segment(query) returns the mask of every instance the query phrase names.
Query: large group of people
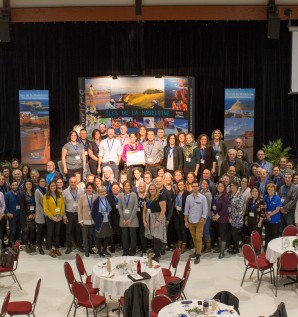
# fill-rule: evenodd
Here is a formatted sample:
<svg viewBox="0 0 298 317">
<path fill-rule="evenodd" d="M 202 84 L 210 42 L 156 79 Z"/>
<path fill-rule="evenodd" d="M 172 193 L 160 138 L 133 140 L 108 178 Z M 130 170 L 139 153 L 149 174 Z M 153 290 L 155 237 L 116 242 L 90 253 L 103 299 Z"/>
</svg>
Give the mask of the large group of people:
<svg viewBox="0 0 298 317">
<path fill-rule="evenodd" d="M 279 236 L 287 225 L 297 225 L 298 177 L 292 163 L 282 156 L 278 165 L 274 166 L 267 160 L 262 149 L 256 151 L 256 161 L 249 161 L 248 154 L 241 138 L 237 138 L 233 148 L 229 148 L 224 141 L 221 131 L 217 129 L 212 132 L 211 139 L 205 134 L 201 134 L 196 141 L 192 133 L 169 134 L 166 139 L 164 129 L 158 128 L 156 136 L 154 131 L 140 125 L 137 133 L 126 134 L 128 129 L 124 123 L 120 127 L 120 135 L 116 136 L 114 128 L 101 124 L 92 134 L 92 140 L 88 140 L 86 129 L 70 132 L 68 141 L 62 148 L 60 171 L 56 170 L 55 162 L 48 161 L 45 175 L 25 164 L 21 164 L 17 159 L 13 159 L 10 167 L 2 167 L 0 177 L 0 245 L 12 245 L 20 238 L 28 253 L 39 251 L 40 255 L 45 253 L 44 246 L 51 257 L 61 256 L 61 247 L 66 247 L 65 253 L 69 255 L 74 247 L 88 257 L 97 251 L 100 256 L 110 256 L 120 244 L 124 256 L 134 256 L 139 251 L 143 254 L 151 248 L 156 262 L 170 248 L 178 246 L 183 254 L 187 248 L 194 248 L 192 256 L 196 264 L 200 262 L 201 253 L 218 252 L 218 259 L 225 257 L 225 250 L 232 255 L 239 253 L 240 244 L 248 242 L 252 231 L 257 230 L 264 238 L 265 249 L 269 241 Z M 128 156 L 139 151 L 143 154 L 143 160 L 132 163 Z"/>
</svg>

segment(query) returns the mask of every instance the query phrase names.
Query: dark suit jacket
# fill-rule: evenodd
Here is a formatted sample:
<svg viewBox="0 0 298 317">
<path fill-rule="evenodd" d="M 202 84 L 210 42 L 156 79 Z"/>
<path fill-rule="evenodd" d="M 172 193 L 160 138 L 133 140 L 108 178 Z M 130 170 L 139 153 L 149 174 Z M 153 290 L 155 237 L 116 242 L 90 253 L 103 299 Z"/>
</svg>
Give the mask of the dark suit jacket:
<svg viewBox="0 0 298 317">
<path fill-rule="evenodd" d="M 182 170 L 183 172 L 183 167 L 184 157 L 182 148 L 178 146 L 175 146 L 174 150 L 172 156 L 173 154 L 174 171 L 177 170 Z M 168 153 L 169 145 L 166 145 L 164 149 L 164 154 L 163 167 L 167 168 Z"/>
<path fill-rule="evenodd" d="M 236 162 L 234 166 L 235 166 L 236 173 L 241 179 L 244 175 L 245 177 L 244 167 L 242 163 L 237 159 L 236 158 Z M 220 178 L 223 174 L 227 173 L 229 167 L 228 164 L 228 159 L 222 162 L 220 170 Z"/>
<path fill-rule="evenodd" d="M 212 168 L 212 163 L 217 161 L 215 155 L 214 151 L 212 147 L 206 147 L 204 151 L 204 155 L 203 157 L 204 163 L 201 163 L 201 159 L 200 162 L 199 172 L 201 173 L 204 169 L 208 169 L 210 172 Z"/>
<path fill-rule="evenodd" d="M 285 198 L 283 205 L 284 209 L 289 212 L 295 212 L 298 196 L 298 188 L 295 184 L 291 184 L 289 187 L 287 192 L 284 198 Z M 278 193 L 279 197 L 282 198 L 283 196 L 284 190 L 286 185 L 282 185 L 279 190 Z"/>
</svg>

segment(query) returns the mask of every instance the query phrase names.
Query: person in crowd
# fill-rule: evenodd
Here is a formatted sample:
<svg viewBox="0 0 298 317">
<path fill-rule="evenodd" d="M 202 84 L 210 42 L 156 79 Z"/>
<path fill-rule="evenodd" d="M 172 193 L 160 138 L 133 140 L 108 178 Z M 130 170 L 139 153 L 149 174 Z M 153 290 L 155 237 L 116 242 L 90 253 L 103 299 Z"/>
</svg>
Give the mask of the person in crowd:
<svg viewBox="0 0 298 317">
<path fill-rule="evenodd" d="M 93 174 L 88 174 L 86 177 L 86 184 L 89 183 L 94 183 L 95 177 L 95 175 Z"/>
<path fill-rule="evenodd" d="M 44 211 L 46 215 L 47 235 L 47 248 L 49 251 L 49 256 L 54 257 L 62 255 L 59 249 L 60 231 L 61 224 L 63 215 L 64 215 L 65 209 L 62 194 L 58 192 L 56 182 L 54 179 L 48 186 L 46 194 L 43 197 L 43 205 Z M 53 243 L 55 249 L 52 249 Z"/>
<path fill-rule="evenodd" d="M 23 187 L 24 183 L 24 180 L 22 178 L 22 174 L 21 170 L 17 169 L 15 169 L 14 171 L 13 169 L 12 175 L 13 179 L 17 181 L 18 185 L 18 191 L 21 191 Z"/>
<path fill-rule="evenodd" d="M 249 171 L 249 187 L 252 188 L 255 186 L 256 181 L 258 181 L 257 169 L 260 168 L 257 164 L 253 163 L 250 168 Z"/>
<path fill-rule="evenodd" d="M 216 187 L 214 183 L 211 179 L 212 178 L 210 170 L 206 169 L 204 170 L 203 170 L 201 179 L 200 183 L 201 185 L 202 180 L 207 180 L 209 184 L 209 189 L 213 197 L 215 195 L 216 191 Z"/>
<path fill-rule="evenodd" d="M 25 180 L 30 178 L 30 174 L 31 170 L 30 166 L 27 164 L 22 164 L 22 167 L 20 169 L 22 173 L 22 178 L 25 182 Z"/>
<path fill-rule="evenodd" d="M 134 192 L 138 192 L 139 183 L 143 181 L 143 178 L 141 177 L 142 173 L 142 170 L 138 168 L 135 168 L 133 171 L 133 176 L 132 187 Z"/>
<path fill-rule="evenodd" d="M 237 151 L 239 149 L 243 150 L 244 154 L 243 159 L 244 161 L 249 162 L 248 155 L 248 153 L 246 149 L 244 148 L 243 139 L 242 139 L 238 137 L 234 141 L 234 149 Z M 242 175 L 241 176 L 242 178 Z"/>
<path fill-rule="evenodd" d="M 228 251 L 226 251 L 230 254 L 235 254 L 239 253 L 239 231 L 243 226 L 243 218 L 244 214 L 243 211 L 244 199 L 240 192 L 239 190 L 238 192 L 239 185 L 237 182 L 233 181 L 231 183 L 231 189 L 229 207 L 229 214 L 230 232 L 233 242 L 233 247 L 230 247 Z"/>
<path fill-rule="evenodd" d="M 55 163 L 53 161 L 49 161 L 46 166 L 46 169 L 47 171 L 45 175 L 46 179 L 46 184 L 48 185 L 52 180 L 56 179 L 61 178 L 61 174 L 55 169 Z"/>
<path fill-rule="evenodd" d="M 57 190 L 59 194 L 60 192 L 61 196 L 64 188 L 64 183 L 62 178 L 60 178 L 56 179 Z M 55 182 L 55 179 L 54 180 Z"/>
<path fill-rule="evenodd" d="M 192 184 L 192 192 L 186 199 L 184 213 L 185 228 L 189 228 L 195 247 L 195 259 L 194 263 L 196 264 L 200 263 L 200 259 L 202 247 L 203 230 L 206 219 L 208 212 L 208 206 L 206 197 L 199 192 L 199 183 L 195 180 Z"/>
<path fill-rule="evenodd" d="M 164 153 L 163 148 L 161 143 L 157 141 L 155 141 L 155 138 L 154 131 L 151 130 L 147 132 L 147 139 L 148 140 L 143 143 L 143 147 L 145 155 L 145 162 L 146 164 L 145 171 L 150 171 L 152 174 L 154 179 L 157 176 L 157 172 L 162 163 L 162 161 L 164 157 Z"/>
<path fill-rule="evenodd" d="M 190 192 L 192 192 L 192 184 L 196 179 L 196 174 L 195 176 L 194 172 L 189 172 L 186 177 L 186 190 Z"/>
<path fill-rule="evenodd" d="M 112 168 L 109 166 L 105 166 L 102 171 L 103 172 L 103 176 L 102 183 L 106 188 L 106 192 L 109 193 L 111 191 L 111 187 L 112 183 L 117 182 L 117 180 L 114 176 Z"/>
<path fill-rule="evenodd" d="M 137 215 L 139 223 L 138 232 L 139 230 L 139 236 L 141 244 L 141 256 L 143 256 L 147 251 L 148 240 L 145 236 L 145 229 L 143 221 L 143 211 L 144 205 L 146 202 L 146 185 L 144 181 L 140 182 L 139 187 L 137 194 L 138 204 Z"/>
<path fill-rule="evenodd" d="M 92 248 L 93 244 L 94 222 L 92 219 L 91 214 L 92 207 L 94 202 L 98 196 L 97 194 L 94 194 L 94 183 L 86 183 L 86 192 L 79 197 L 78 204 L 78 221 L 82 228 L 82 232 L 83 244 L 86 258 L 90 256 L 90 254 L 95 254 Z"/>
<path fill-rule="evenodd" d="M 270 175 L 271 171 L 272 173 L 273 165 L 268 161 L 266 161 L 265 153 L 263 149 L 259 149 L 257 152 L 257 161 L 255 162 L 258 166 L 267 171 L 267 175 Z"/>
<path fill-rule="evenodd" d="M 143 169 L 144 169 L 144 166 L 140 164 L 127 165 L 127 153 L 130 152 L 134 152 L 141 151 L 143 150 L 143 146 L 142 143 L 137 141 L 137 137 L 136 133 L 133 132 L 129 134 L 129 136 L 128 143 L 124 144 L 121 158 L 124 163 L 124 169 L 126 169 L 128 174 L 128 179 L 131 181 L 133 177 L 133 169 L 138 167 Z"/>
<path fill-rule="evenodd" d="M 145 126 L 141 126 L 138 128 L 138 132 L 137 137 L 138 143 L 139 143 L 143 144 L 147 139 L 147 128 Z"/>
<path fill-rule="evenodd" d="M 244 155 L 243 149 L 238 149 L 237 151 L 236 158 L 243 164 L 244 170 L 244 176 L 247 176 L 248 178 L 249 172 L 249 166 L 248 162 L 247 162 L 243 159 Z"/>
<path fill-rule="evenodd" d="M 293 184 L 292 181 L 293 178 L 291 173 L 287 172 L 284 174 L 284 178 L 285 184 L 281 186 L 278 192 L 278 194 L 281 199 L 282 205 L 280 210 L 281 214 L 281 233 L 286 226 L 295 224 L 295 210 L 298 198 L 298 187 Z"/>
<path fill-rule="evenodd" d="M 159 190 L 155 184 L 150 184 L 148 189 L 147 200 L 146 204 L 144 204 L 143 213 L 143 221 L 145 229 L 145 237 L 153 240 L 153 247 L 154 253 L 153 260 L 159 262 L 161 247 L 161 243 L 167 243 L 166 222 L 165 214 L 166 212 L 166 197 L 162 194 L 160 194 Z"/>
<path fill-rule="evenodd" d="M 46 178 L 44 177 L 40 177 L 39 179 L 39 183 L 36 190 L 35 191 L 34 195 L 35 199 L 35 212 L 36 234 L 36 238 L 38 250 L 41 255 L 44 255 L 45 253 L 43 249 L 43 241 L 45 237 L 46 229 L 46 219 L 43 206 L 43 198 L 46 193 Z"/>
<path fill-rule="evenodd" d="M 78 142 L 82 144 L 84 148 L 86 167 L 87 168 L 89 160 L 88 152 L 89 146 L 91 142 L 91 141 L 87 139 L 87 130 L 84 128 L 80 130 L 79 135 Z"/>
<path fill-rule="evenodd" d="M 173 175 L 174 171 L 177 170 L 183 170 L 183 163 L 184 161 L 183 152 L 182 148 L 177 145 L 177 139 L 175 135 L 176 134 L 169 134 L 167 140 L 167 144 L 164 148 L 164 155 L 163 166 L 166 170 L 166 171 L 171 173 Z"/>
<path fill-rule="evenodd" d="M 287 168 L 294 171 L 295 172 L 296 172 L 295 169 L 294 162 L 293 161 L 288 159 L 287 164 Z"/>
<path fill-rule="evenodd" d="M 179 133 L 178 131 L 177 138 L 177 142 L 179 147 L 183 149 L 183 148 L 186 144 L 186 135 L 184 131 L 180 131 Z"/>
<path fill-rule="evenodd" d="M 205 245 L 202 250 L 201 253 L 210 253 L 211 251 L 211 237 L 210 233 L 211 215 L 211 206 L 213 197 L 212 194 L 209 189 L 210 184 L 209 183 L 208 179 L 202 179 L 201 183 L 200 184 L 200 193 L 206 197 L 207 203 L 207 214 L 204 226 L 203 232 L 203 236 L 205 241 Z"/>
<path fill-rule="evenodd" d="M 150 171 L 146 171 L 144 174 L 143 179 L 146 185 L 146 191 L 147 191 L 149 186 L 152 182 L 152 175 Z"/>
<path fill-rule="evenodd" d="M 248 177 L 244 176 L 241 180 L 240 187 L 239 186 L 238 190 L 240 194 L 243 198 L 244 200 L 243 204 L 242 213 L 244 215 L 246 211 L 247 205 L 248 200 L 251 198 L 251 190 L 249 186 L 248 188 Z"/>
<path fill-rule="evenodd" d="M 77 181 L 75 177 L 71 177 L 69 180 L 69 187 L 63 191 L 62 196 L 64 201 L 65 211 L 64 215 L 63 220 L 66 225 L 66 238 L 67 248 L 64 254 L 70 254 L 72 250 L 72 242 L 76 236 L 77 250 L 81 252 L 85 252 L 82 247 L 83 243 L 82 238 L 82 231 L 81 226 L 78 220 L 78 202 L 80 197 L 84 195 L 84 190 L 77 187 Z"/>
<path fill-rule="evenodd" d="M 164 149 L 167 144 L 168 143 L 166 139 L 164 138 L 165 132 L 164 128 L 158 128 L 157 133 L 156 141 L 159 141 Z"/>
<path fill-rule="evenodd" d="M 29 253 L 36 252 L 35 244 L 36 240 L 36 235 L 35 212 L 35 208 L 36 210 L 33 184 L 32 179 L 26 178 L 24 184 L 23 190 L 20 196 L 20 220 L 22 231 L 22 236 L 25 247 L 26 252 Z"/>
<path fill-rule="evenodd" d="M 238 187 L 240 185 L 241 179 L 236 175 L 236 171 L 234 166 L 230 166 L 227 173 L 228 174 L 230 178 L 230 182 L 232 182 L 233 181 L 238 183 Z"/>
<path fill-rule="evenodd" d="M 2 171 L 2 175 L 4 178 L 4 180 L 7 190 L 9 189 L 11 180 L 12 178 L 9 167 L 3 167 Z"/>
<path fill-rule="evenodd" d="M 137 235 L 136 235 L 139 224 L 137 215 L 138 203 L 138 199 L 136 193 L 132 192 L 132 187 L 129 181 L 124 182 L 124 191 L 119 196 L 118 204 L 120 219 L 119 225 L 121 228 L 121 232 L 123 248 L 123 256 L 128 256 L 126 255 L 134 256 L 136 253 Z"/>
<path fill-rule="evenodd" d="M 67 180 L 68 180 L 73 176 L 75 172 L 79 172 L 82 176 L 84 171 L 85 173 L 86 171 L 86 158 L 84 146 L 78 141 L 78 135 L 76 131 L 72 130 L 69 134 L 69 139 L 70 141 L 63 146 L 62 151 L 62 155 L 61 155 L 63 167 L 63 171 L 66 176 Z"/>
<path fill-rule="evenodd" d="M 194 172 L 196 177 L 198 174 L 199 167 L 200 161 L 200 151 L 197 146 L 197 144 L 194 140 L 194 137 L 192 133 L 188 133 L 186 136 L 186 143 L 184 147 L 183 146 L 184 162 L 184 175 L 186 175 L 190 172 Z"/>
<path fill-rule="evenodd" d="M 183 171 L 181 170 L 175 170 L 174 172 L 173 179 L 173 183 L 176 184 L 179 182 L 177 181 L 184 180 L 183 173 Z"/>
<path fill-rule="evenodd" d="M 100 137 L 101 138 L 99 139 L 104 140 L 109 136 L 107 136 L 106 125 L 102 123 L 99 125 Z"/>
<path fill-rule="evenodd" d="M 220 180 L 224 183 L 226 187 L 225 188 L 226 193 L 229 194 L 231 190 L 230 185 L 230 176 L 228 174 L 224 174 Z"/>
<path fill-rule="evenodd" d="M 294 183 L 297 187 L 298 183 L 298 174 L 294 174 L 293 177 L 293 185 Z M 1 192 L 1 188 L 0 190 Z"/>
<path fill-rule="evenodd" d="M 158 170 L 157 172 L 157 176 L 162 177 L 162 179 L 164 175 L 166 171 L 166 170 L 162 165 Z"/>
<path fill-rule="evenodd" d="M 249 238 L 252 232 L 255 230 L 262 236 L 262 229 L 263 223 L 265 219 L 266 204 L 262 197 L 258 188 L 257 187 L 253 187 L 251 191 L 251 196 L 249 199 L 247 203 L 246 210 L 244 216 L 244 223 L 248 228 L 248 233 L 247 237 L 246 242 L 249 243 Z"/>
<path fill-rule="evenodd" d="M 7 192 L 9 187 L 6 185 L 5 181 L 5 177 L 2 175 L 0 175 L 0 192 L 2 192 L 4 196 L 5 196 L 5 195 Z"/>
<path fill-rule="evenodd" d="M 213 252 L 219 252 L 218 258 L 221 259 L 225 256 L 225 251 L 229 228 L 229 200 L 228 196 L 226 192 L 226 188 L 225 184 L 220 180 L 217 185 L 217 192 L 212 203 L 212 218 L 215 223 L 215 228 L 217 232 L 219 245 L 219 249 Z"/>
<path fill-rule="evenodd" d="M 272 182 L 268 179 L 267 171 L 265 169 L 261 169 L 260 171 L 259 178 L 259 179 L 256 183 L 255 181 L 255 186 L 259 188 L 260 193 L 262 196 L 263 198 L 267 193 L 267 185 Z"/>
<path fill-rule="evenodd" d="M 97 172 L 99 173 L 107 166 L 111 168 L 113 172 L 115 178 L 118 179 L 119 175 L 119 163 L 121 158 L 122 150 L 121 145 L 119 140 L 115 139 L 114 138 L 115 134 L 115 130 L 113 127 L 109 127 L 107 131 L 108 136 L 107 139 L 100 141 L 99 155 L 98 168 Z"/>
<path fill-rule="evenodd" d="M 5 217 L 5 212 L 6 206 L 5 201 L 5 197 L 3 193 L 3 192 L 0 191 L 0 252 L 2 252 L 4 237 L 4 233 Z"/>
<path fill-rule="evenodd" d="M 123 150 L 125 145 L 128 144 L 129 144 L 130 140 L 129 139 L 129 135 L 127 133 L 128 129 L 126 124 L 124 122 L 122 125 L 121 123 L 120 130 L 120 135 L 116 138 L 120 141 L 122 152 Z"/>
<path fill-rule="evenodd" d="M 120 240 L 121 233 L 121 229 L 119 225 L 120 221 L 119 208 L 118 202 L 119 200 L 119 196 L 121 192 L 120 184 L 116 182 L 113 182 L 111 186 L 111 193 L 108 193 L 107 198 L 108 201 L 112 209 L 111 210 L 111 220 L 113 231 L 113 235 L 111 236 L 110 243 L 111 247 L 110 248 L 111 253 L 115 253 L 115 248 L 116 242 L 119 242 Z"/>
<path fill-rule="evenodd" d="M 84 190 L 86 185 L 85 182 L 82 181 L 82 177 L 80 173 L 79 172 L 75 172 L 77 173 L 74 173 L 74 176 L 76 180 L 77 188 L 82 189 Z"/>
<path fill-rule="evenodd" d="M 88 150 L 89 162 L 89 166 L 91 173 L 95 175 L 97 174 L 99 158 L 99 151 L 101 139 L 100 131 L 98 129 L 94 129 L 92 133 L 92 140 L 89 144 Z"/>
<path fill-rule="evenodd" d="M 212 175 L 215 173 L 216 169 L 216 160 L 217 162 L 213 148 L 209 145 L 209 137 L 205 134 L 201 134 L 198 138 L 198 147 L 200 151 L 200 160 L 198 174 L 198 178 L 199 180 L 201 176 L 204 169 L 209 169 Z"/>
<path fill-rule="evenodd" d="M 36 169 L 31 169 L 30 174 L 30 179 L 32 180 L 33 184 L 34 191 L 37 188 L 38 184 L 39 177 L 40 175 L 38 170 Z"/>
<path fill-rule="evenodd" d="M 282 205 L 281 199 L 280 198 L 276 193 L 276 187 L 274 184 L 270 183 L 267 186 L 267 193 L 264 197 L 264 200 L 266 204 L 266 209 L 265 216 L 266 214 L 265 231 L 265 249 L 266 249 L 269 242 L 274 239 L 279 237 L 281 216 L 280 212 Z"/>
<path fill-rule="evenodd" d="M 6 193 L 5 198 L 5 202 L 6 208 L 5 212 L 7 219 L 8 217 L 9 229 L 9 244 L 10 246 L 14 245 L 15 241 L 19 239 L 20 237 L 21 224 L 20 221 L 20 208 L 21 210 L 20 201 L 20 192 L 18 189 L 18 183 L 16 180 L 12 180 L 11 183 L 11 190 Z"/>
<path fill-rule="evenodd" d="M 106 196 L 107 194 L 105 186 L 99 186 L 99 196 L 95 200 L 92 206 L 91 216 L 94 222 L 95 228 L 96 246 L 97 244 L 98 253 L 101 258 L 106 256 L 110 257 L 111 255 L 107 250 L 108 245 L 113 232 L 111 214 L 112 209 L 108 201 Z"/>
<path fill-rule="evenodd" d="M 12 158 L 11 162 L 11 166 L 13 170 L 13 171 L 20 168 L 20 161 L 16 158 Z"/>
<path fill-rule="evenodd" d="M 119 178 L 119 182 L 120 190 L 123 191 L 123 186 L 124 182 L 128 180 L 128 175 L 126 171 L 124 170 L 123 169 L 120 173 Z"/>
<path fill-rule="evenodd" d="M 216 178 L 216 182 L 218 180 L 220 173 L 220 169 L 222 162 L 226 159 L 227 153 L 227 147 L 226 143 L 222 140 L 223 138 L 222 132 L 218 129 L 216 129 L 212 132 L 211 137 L 211 139 L 210 144 L 214 151 L 215 156 L 216 160 L 216 169 L 214 174 L 212 175 Z"/>
<path fill-rule="evenodd" d="M 274 184 L 275 184 L 277 191 L 278 192 L 281 186 L 285 184 L 284 177 L 282 176 L 281 175 L 280 171 L 279 166 L 274 166 L 272 170 L 272 175 L 269 176 L 269 180 Z"/>
<path fill-rule="evenodd" d="M 227 159 L 222 162 L 220 172 L 220 176 L 221 176 L 227 172 L 230 166 L 234 166 L 236 171 L 236 173 L 241 179 L 244 175 L 244 167 L 242 163 L 236 158 L 237 151 L 234 149 L 229 149 Z"/>
<path fill-rule="evenodd" d="M 100 186 L 103 185 L 103 181 L 102 180 L 99 176 L 95 176 L 94 180 L 95 188 L 95 193 L 98 193 L 99 189 Z"/>
<path fill-rule="evenodd" d="M 281 157 L 279 161 L 279 165 L 281 176 L 284 177 L 285 173 L 288 172 L 292 175 L 296 172 L 291 169 L 290 169 L 287 167 L 288 159 L 284 157 Z"/>
</svg>

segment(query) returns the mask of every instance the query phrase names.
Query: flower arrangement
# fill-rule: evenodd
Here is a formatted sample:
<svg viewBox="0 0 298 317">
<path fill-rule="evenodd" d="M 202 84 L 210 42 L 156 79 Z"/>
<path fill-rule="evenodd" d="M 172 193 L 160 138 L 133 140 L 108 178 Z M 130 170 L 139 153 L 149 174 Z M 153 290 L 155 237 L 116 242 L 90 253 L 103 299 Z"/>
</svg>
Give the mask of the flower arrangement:
<svg viewBox="0 0 298 317">
<path fill-rule="evenodd" d="M 292 245 L 295 249 L 298 248 L 298 238 L 297 238 L 292 241 Z"/>
<path fill-rule="evenodd" d="M 124 270 L 128 268 L 128 263 L 124 262 L 123 263 L 119 263 L 116 267 L 116 269 L 120 270 Z"/>
<path fill-rule="evenodd" d="M 204 311 L 197 306 L 197 307 L 192 308 L 188 310 L 188 313 L 191 313 L 192 312 L 198 315 L 203 314 L 204 314 Z"/>
</svg>

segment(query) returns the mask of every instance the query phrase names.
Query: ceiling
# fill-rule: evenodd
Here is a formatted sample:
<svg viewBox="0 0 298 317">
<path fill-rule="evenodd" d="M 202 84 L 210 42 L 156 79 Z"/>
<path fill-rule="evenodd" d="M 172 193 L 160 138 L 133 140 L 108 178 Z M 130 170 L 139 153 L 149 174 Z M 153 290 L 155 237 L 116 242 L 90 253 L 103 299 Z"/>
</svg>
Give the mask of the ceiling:
<svg viewBox="0 0 298 317">
<path fill-rule="evenodd" d="M 82 6 L 86 7 L 91 6 L 135 6 L 135 0 L 70 0 L 10 0 L 10 4 L 11 8 L 40 7 L 77 7 Z M 142 0 L 142 4 L 145 6 L 155 6 L 178 5 L 267 5 L 269 0 Z M 298 5 L 298 0 L 277 0 L 274 2 L 278 5 Z M 0 0 L 0 4 L 1 2 L 4 0 Z"/>
</svg>

